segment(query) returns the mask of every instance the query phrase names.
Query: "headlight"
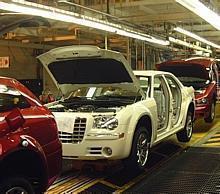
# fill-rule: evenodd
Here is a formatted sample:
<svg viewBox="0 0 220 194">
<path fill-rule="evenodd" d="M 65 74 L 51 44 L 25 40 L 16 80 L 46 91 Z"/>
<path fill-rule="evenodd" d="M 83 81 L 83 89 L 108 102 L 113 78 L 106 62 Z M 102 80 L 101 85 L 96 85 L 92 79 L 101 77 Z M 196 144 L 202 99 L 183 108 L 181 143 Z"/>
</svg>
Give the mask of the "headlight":
<svg viewBox="0 0 220 194">
<path fill-rule="evenodd" d="M 196 100 L 196 104 L 207 104 L 208 100 L 207 98 L 203 98 Z"/>
<path fill-rule="evenodd" d="M 95 116 L 94 119 L 93 128 L 100 128 L 113 130 L 114 129 L 118 126 L 118 119 L 117 119 L 113 116 Z"/>
</svg>

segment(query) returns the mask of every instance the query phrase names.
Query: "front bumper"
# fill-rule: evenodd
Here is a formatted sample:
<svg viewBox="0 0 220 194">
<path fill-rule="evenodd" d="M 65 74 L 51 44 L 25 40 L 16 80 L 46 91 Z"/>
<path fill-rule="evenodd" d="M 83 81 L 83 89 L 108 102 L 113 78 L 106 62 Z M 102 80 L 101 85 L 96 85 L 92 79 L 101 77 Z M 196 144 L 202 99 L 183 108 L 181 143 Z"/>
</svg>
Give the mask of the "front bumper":
<svg viewBox="0 0 220 194">
<path fill-rule="evenodd" d="M 116 159 L 121 159 L 126 157 L 127 155 L 128 148 L 126 148 L 126 140 L 124 136 L 124 133 L 111 133 L 107 134 L 95 133 L 86 134 L 82 142 L 78 143 L 62 143 L 63 153 L 63 158 L 68 159 L 89 160 L 107 159 L 111 160 Z"/>
<path fill-rule="evenodd" d="M 209 116 L 209 106 L 207 103 L 206 105 L 196 106 L 195 112 L 195 116 L 196 120 L 198 118 L 204 117 L 205 118 Z"/>
</svg>

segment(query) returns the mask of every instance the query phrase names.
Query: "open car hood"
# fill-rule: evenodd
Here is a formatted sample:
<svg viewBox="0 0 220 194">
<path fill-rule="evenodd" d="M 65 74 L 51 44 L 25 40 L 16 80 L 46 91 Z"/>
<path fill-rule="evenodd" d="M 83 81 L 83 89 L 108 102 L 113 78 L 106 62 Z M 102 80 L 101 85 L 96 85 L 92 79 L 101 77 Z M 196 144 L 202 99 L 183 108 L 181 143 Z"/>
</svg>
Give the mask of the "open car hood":
<svg viewBox="0 0 220 194">
<path fill-rule="evenodd" d="M 159 64 L 156 65 L 157 69 L 163 71 L 167 71 L 173 73 L 175 76 L 180 77 L 195 77 L 208 80 L 209 79 L 209 75 L 205 67 L 200 64 L 196 63 L 192 63 L 184 61 L 179 62 L 179 61 L 177 62 L 167 62 Z"/>
<path fill-rule="evenodd" d="M 117 52 L 98 48 L 99 47 L 93 46 L 88 46 L 84 45 L 80 46 L 75 45 L 73 46 L 68 46 L 56 48 L 49 51 L 37 57 L 44 66 L 50 76 L 57 87 L 62 93 L 65 96 L 74 90 L 80 87 L 89 87 L 87 86 L 95 87 L 106 86 L 119 85 L 131 88 L 132 86 L 135 91 L 141 91 L 140 86 L 129 65 L 123 55 Z"/>
</svg>

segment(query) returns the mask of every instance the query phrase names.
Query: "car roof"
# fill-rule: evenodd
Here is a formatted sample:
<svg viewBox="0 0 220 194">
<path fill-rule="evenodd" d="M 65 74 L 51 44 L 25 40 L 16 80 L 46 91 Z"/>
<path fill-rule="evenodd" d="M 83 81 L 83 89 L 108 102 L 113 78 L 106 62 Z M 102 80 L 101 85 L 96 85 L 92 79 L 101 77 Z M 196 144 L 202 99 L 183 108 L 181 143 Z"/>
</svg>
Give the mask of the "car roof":
<svg viewBox="0 0 220 194">
<path fill-rule="evenodd" d="M 140 75 L 145 76 L 152 76 L 164 74 L 169 75 L 174 75 L 171 73 L 163 71 L 151 70 L 135 70 L 133 71 L 135 75 L 142 76 Z"/>
</svg>

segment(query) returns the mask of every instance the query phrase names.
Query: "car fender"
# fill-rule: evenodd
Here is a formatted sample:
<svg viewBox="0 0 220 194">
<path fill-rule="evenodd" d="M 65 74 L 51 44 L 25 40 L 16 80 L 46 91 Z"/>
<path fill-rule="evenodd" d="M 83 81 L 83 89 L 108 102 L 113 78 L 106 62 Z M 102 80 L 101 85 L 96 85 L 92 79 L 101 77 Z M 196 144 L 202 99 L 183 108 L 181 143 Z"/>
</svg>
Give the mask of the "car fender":
<svg viewBox="0 0 220 194">
<path fill-rule="evenodd" d="M 215 82 L 211 84 L 210 85 L 207 89 L 206 93 L 209 101 L 210 106 L 211 105 L 214 99 L 214 103 L 216 101 L 217 93 L 217 87 Z"/>
<path fill-rule="evenodd" d="M 185 110 L 186 111 L 183 117 L 183 121 L 184 121 L 183 125 L 185 125 L 185 122 L 187 117 L 187 113 L 192 103 L 193 108 L 194 112 L 193 110 L 193 118 L 195 118 L 195 100 L 194 89 L 191 87 L 184 87 L 183 93 L 184 91 L 185 104 L 184 106 L 186 107 Z"/>
<path fill-rule="evenodd" d="M 44 191 L 46 190 L 49 184 L 49 180 L 48 169 L 46 158 L 42 148 L 40 146 L 34 139 L 29 136 L 25 136 L 21 135 L 22 136 L 11 137 L 10 136 L 6 142 L 1 140 L 0 143 L 0 151 L 3 153 L 0 153 L 0 171 L 7 174 L 2 174 L 1 178 L 7 176 L 8 174 L 7 170 L 11 170 L 11 168 L 7 167 L 7 164 L 9 164 L 13 161 L 16 165 L 12 166 L 12 173 L 15 172 L 16 174 L 16 169 L 22 168 L 23 170 L 21 172 L 28 176 L 29 171 L 30 172 L 36 174 L 40 172 L 40 188 L 43 192 Z M 31 160 L 35 160 L 32 162 L 29 163 L 34 165 L 35 166 L 28 170 L 24 170 L 26 169 L 26 161 L 27 162 Z M 8 141 L 10 141 L 12 145 L 8 146 Z M 20 160 L 23 160 L 23 162 L 19 163 Z M 8 147 L 8 149 L 3 149 L 1 148 L 6 148 Z M 1 151 L 5 151 L 4 153 Z M 29 168 L 28 164 L 27 168 Z M 15 140 L 14 142 L 12 141 Z M 6 171 L 3 170 L 5 169 Z"/>
<path fill-rule="evenodd" d="M 12 135 L 9 136 L 1 139 L 0 142 L 0 161 L 2 158 L 6 158 L 9 155 L 16 152 L 16 151 L 25 150 L 32 151 L 36 153 L 41 159 L 44 164 L 46 164 L 47 164 L 45 154 L 42 148 L 38 142 L 33 138 L 31 136 L 25 135 L 20 134 L 20 130 Z M 47 173 L 47 166 L 45 165 L 45 169 Z"/>
<path fill-rule="evenodd" d="M 127 126 L 128 126 L 128 128 L 126 136 L 125 150 L 125 154 L 124 155 L 128 156 L 130 153 L 132 145 L 134 135 L 135 131 L 137 128 L 138 123 L 142 117 L 146 116 L 150 118 L 152 126 L 151 143 L 151 145 L 156 135 L 156 131 L 157 125 L 156 120 L 158 119 L 153 119 L 156 115 L 153 110 L 153 106 L 149 108 L 142 106 L 138 106 L 138 104 L 136 108 L 135 106 L 134 109 L 135 114 L 132 114 L 129 122 Z M 155 110 L 155 107 L 154 108 Z"/>
</svg>

